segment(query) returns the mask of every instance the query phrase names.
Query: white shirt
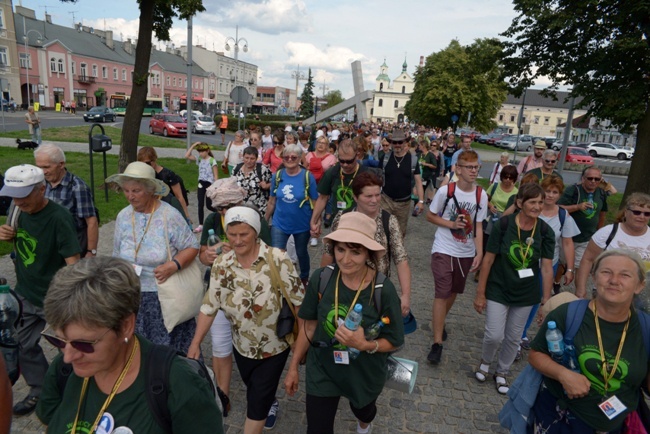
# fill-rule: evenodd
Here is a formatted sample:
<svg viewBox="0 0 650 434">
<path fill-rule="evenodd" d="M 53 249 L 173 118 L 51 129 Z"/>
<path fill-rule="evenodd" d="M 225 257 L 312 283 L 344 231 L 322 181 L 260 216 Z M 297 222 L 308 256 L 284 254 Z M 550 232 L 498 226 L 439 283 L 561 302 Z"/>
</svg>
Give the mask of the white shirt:
<svg viewBox="0 0 650 434">
<path fill-rule="evenodd" d="M 555 234 L 555 246 L 553 260 L 553 265 L 555 265 L 559 260 L 561 242 L 561 238 L 571 238 L 576 235 L 580 234 L 580 231 L 574 220 L 567 211 L 563 227 L 560 223 L 559 213 L 552 217 L 547 217 L 541 214 L 540 213 L 540 218 L 546 222 L 553 230 Z"/>
<path fill-rule="evenodd" d="M 636 236 L 632 236 L 624 232 L 620 224 L 619 225 L 618 229 L 607 249 L 624 249 L 633 251 L 640 255 L 643 260 L 646 264 L 646 268 L 650 271 L 650 230 L 646 230 L 645 235 Z M 606 240 L 610 235 L 613 229 L 613 223 L 598 230 L 592 237 L 592 241 L 601 249 L 605 249 Z"/>
</svg>

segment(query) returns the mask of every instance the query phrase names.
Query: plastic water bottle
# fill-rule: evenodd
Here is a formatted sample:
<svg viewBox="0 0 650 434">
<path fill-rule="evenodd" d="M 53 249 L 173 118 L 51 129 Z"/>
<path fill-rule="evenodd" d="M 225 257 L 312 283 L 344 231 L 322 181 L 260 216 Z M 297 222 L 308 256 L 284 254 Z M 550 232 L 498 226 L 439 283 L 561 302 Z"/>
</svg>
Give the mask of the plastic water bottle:
<svg viewBox="0 0 650 434">
<path fill-rule="evenodd" d="M 18 345 L 17 334 L 15 328 L 19 314 L 19 304 L 14 295 L 10 293 L 10 287 L 6 284 L 0 284 L 0 349 L 4 358 L 10 381 L 14 384 L 17 380 L 20 374 L 18 363 Z"/>
<path fill-rule="evenodd" d="M 207 245 L 210 247 L 218 244 L 219 243 L 219 239 L 216 235 L 214 229 L 209 229 L 208 232 L 208 236 Z"/>
<path fill-rule="evenodd" d="M 382 317 L 380 320 L 365 330 L 365 336 L 366 340 L 371 341 L 377 338 L 379 335 L 383 326 L 390 324 L 390 319 L 387 317 Z"/>
<path fill-rule="evenodd" d="M 564 366 L 573 371 L 579 373 L 581 372 L 577 358 L 576 351 L 573 339 L 568 338 L 564 340 Z"/>
<path fill-rule="evenodd" d="M 587 202 L 590 206 L 584 211 L 589 215 L 593 214 L 595 212 L 594 205 L 594 193 L 588 193 L 587 196 Z"/>
<path fill-rule="evenodd" d="M 559 329 L 558 331 L 555 321 L 549 321 L 547 327 L 546 335 L 545 335 L 549 352 L 554 361 L 563 364 L 564 346 L 563 334 Z"/>
<path fill-rule="evenodd" d="M 349 311 L 345 319 L 344 323 L 345 327 L 352 331 L 357 330 L 361 322 L 362 318 L 362 305 L 357 303 L 352 310 Z M 348 350 L 350 359 L 356 359 L 361 352 L 357 349 L 349 347 Z"/>
</svg>

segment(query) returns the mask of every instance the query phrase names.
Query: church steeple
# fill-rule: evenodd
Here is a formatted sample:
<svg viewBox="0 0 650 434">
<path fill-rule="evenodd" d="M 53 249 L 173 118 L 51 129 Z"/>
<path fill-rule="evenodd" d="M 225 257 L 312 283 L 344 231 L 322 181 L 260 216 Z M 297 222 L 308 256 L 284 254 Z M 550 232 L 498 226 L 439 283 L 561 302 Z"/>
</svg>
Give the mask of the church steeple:
<svg viewBox="0 0 650 434">
<path fill-rule="evenodd" d="M 407 67 L 408 67 L 406 59 L 406 56 L 403 64 L 402 67 L 402 72 L 407 72 Z"/>
</svg>

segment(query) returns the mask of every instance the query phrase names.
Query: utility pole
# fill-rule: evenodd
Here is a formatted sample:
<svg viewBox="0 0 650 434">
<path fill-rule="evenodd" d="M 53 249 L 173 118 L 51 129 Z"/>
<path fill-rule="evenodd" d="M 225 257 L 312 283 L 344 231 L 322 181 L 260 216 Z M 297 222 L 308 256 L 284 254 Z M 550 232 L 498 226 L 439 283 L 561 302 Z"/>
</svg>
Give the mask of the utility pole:
<svg viewBox="0 0 650 434">
<path fill-rule="evenodd" d="M 319 88 L 322 90 L 323 98 L 325 98 L 326 94 L 326 93 L 329 89 L 328 85 L 327 87 L 324 80 L 323 83 Z"/>
<path fill-rule="evenodd" d="M 300 71 L 300 68 L 298 64 L 296 71 L 292 71 L 292 73 L 291 77 L 296 79 L 296 102 L 300 99 L 298 91 L 299 87 L 299 81 L 302 80 L 307 80 L 303 72 Z M 297 102 L 296 104 L 296 110 L 297 108 Z"/>
</svg>

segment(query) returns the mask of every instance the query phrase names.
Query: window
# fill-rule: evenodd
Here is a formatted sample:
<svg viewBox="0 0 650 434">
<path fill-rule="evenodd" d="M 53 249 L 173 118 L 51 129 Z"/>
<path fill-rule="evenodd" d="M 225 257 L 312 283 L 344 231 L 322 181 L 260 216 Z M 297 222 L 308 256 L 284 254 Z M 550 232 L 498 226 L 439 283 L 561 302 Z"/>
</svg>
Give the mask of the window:
<svg viewBox="0 0 650 434">
<path fill-rule="evenodd" d="M 76 62 L 73 61 L 71 64 L 71 71 L 74 76 L 76 73 Z"/>
<path fill-rule="evenodd" d="M 515 117 L 516 119 L 515 115 L 510 115 L 510 122 L 515 122 Z"/>
<path fill-rule="evenodd" d="M 122 69 L 122 81 L 126 81 L 127 79 L 127 73 L 126 69 Z"/>
<path fill-rule="evenodd" d="M 378 103 L 378 107 L 382 107 L 383 105 L 383 99 L 379 99 Z"/>
<path fill-rule="evenodd" d="M 187 88 L 187 80 L 185 77 L 184 82 L 184 88 Z"/>
<path fill-rule="evenodd" d="M 223 84 L 221 81 L 219 84 L 219 92 L 222 93 L 223 91 Z"/>
<path fill-rule="evenodd" d="M 564 122 L 563 118 L 559 118 L 558 116 L 557 121 L 557 125 L 559 125 L 563 123 Z"/>
<path fill-rule="evenodd" d="M 97 65 L 92 65 L 92 76 L 94 77 L 98 77 L 98 69 Z"/>
<path fill-rule="evenodd" d="M 58 68 L 58 72 L 62 74 L 65 73 L 64 63 L 63 59 L 59 59 L 57 63 Z"/>
<path fill-rule="evenodd" d="M 380 83 L 380 89 L 379 87 L 380 92 L 383 91 L 383 83 Z"/>
<path fill-rule="evenodd" d="M 85 63 L 81 63 L 80 66 L 80 74 L 82 77 L 86 77 L 87 75 L 87 64 Z"/>
<path fill-rule="evenodd" d="M 114 80 L 118 80 L 118 70 L 117 68 L 113 68 L 113 78 Z"/>
<path fill-rule="evenodd" d="M 56 62 L 56 60 L 53 56 L 50 60 L 50 68 L 51 72 L 55 73 L 57 69 Z"/>
<path fill-rule="evenodd" d="M 544 125 L 549 125 L 550 121 L 550 117 L 544 117 Z"/>
<path fill-rule="evenodd" d="M 108 77 L 108 68 L 105 66 L 103 66 L 102 69 L 102 77 L 103 79 L 107 79 Z"/>
<path fill-rule="evenodd" d="M 1 7 L 0 10 L 0 28 L 4 29 L 5 28 L 4 17 L 4 11 Z"/>
<path fill-rule="evenodd" d="M 402 94 L 405 94 L 405 86 L 402 86 Z"/>
<path fill-rule="evenodd" d="M 31 70 L 31 58 L 29 54 L 27 53 L 19 53 L 19 58 L 20 68 L 30 68 Z"/>
<path fill-rule="evenodd" d="M 540 118 L 539 116 L 535 116 L 534 118 L 534 122 L 535 124 L 539 124 Z"/>
<path fill-rule="evenodd" d="M 0 47 L 0 66 L 9 66 L 8 57 L 8 48 L 6 47 Z"/>
<path fill-rule="evenodd" d="M 522 124 L 525 124 L 526 122 L 526 117 L 524 116 L 522 116 L 521 121 Z"/>
<path fill-rule="evenodd" d="M 170 86 L 170 77 L 168 76 L 166 76 L 166 86 Z"/>
<path fill-rule="evenodd" d="M 177 85 L 177 81 L 176 77 L 173 77 L 173 86 L 176 87 Z"/>
<path fill-rule="evenodd" d="M 394 108 L 398 108 L 399 106 L 399 102 L 400 101 L 396 100 L 394 102 Z"/>
<path fill-rule="evenodd" d="M 499 114 L 498 117 L 499 122 L 505 121 L 504 120 L 504 114 Z"/>
</svg>

